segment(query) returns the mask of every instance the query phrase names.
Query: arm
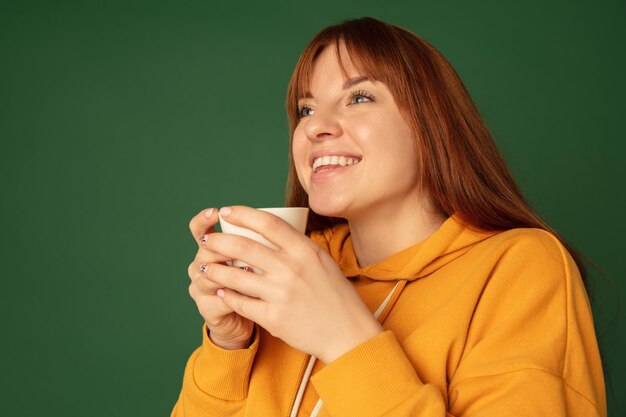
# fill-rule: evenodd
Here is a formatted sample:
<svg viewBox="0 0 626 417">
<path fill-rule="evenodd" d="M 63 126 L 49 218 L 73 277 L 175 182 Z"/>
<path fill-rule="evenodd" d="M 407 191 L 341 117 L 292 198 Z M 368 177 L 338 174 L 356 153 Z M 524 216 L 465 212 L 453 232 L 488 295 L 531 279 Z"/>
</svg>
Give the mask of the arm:
<svg viewBox="0 0 626 417">
<path fill-rule="evenodd" d="M 238 205 L 230 211 L 229 222 L 253 229 L 281 249 L 273 250 L 244 238 L 219 234 L 211 235 L 205 243 L 206 249 L 230 259 L 239 259 L 265 272 L 262 281 L 250 273 L 213 264 L 207 273 L 221 286 L 224 304 L 239 314 L 259 324 L 271 334 L 297 349 L 315 356 L 328 365 L 312 377 L 311 381 L 333 417 L 386 417 L 463 415 L 500 416 L 505 414 L 560 416 L 606 415 L 602 375 L 589 305 L 575 264 L 554 237 L 540 230 L 519 229 L 498 235 L 467 265 L 456 266 L 455 274 L 467 275 L 463 284 L 472 287 L 471 293 L 459 288 L 449 296 L 456 299 L 440 311 L 439 327 L 422 334 L 420 326 L 411 330 L 412 312 L 407 309 L 403 340 L 397 340 L 393 333 L 369 326 L 371 322 L 377 323 L 333 260 L 275 216 Z M 446 329 L 454 329 L 459 350 L 453 354 L 440 335 Z M 426 367 L 439 367 L 437 374 L 448 378 L 436 384 L 420 378 Z M 434 365 L 429 362 L 429 348 L 432 355 L 449 354 Z M 416 302 L 427 302 L 430 294 L 421 294 Z M 523 408 L 529 399 L 533 399 L 532 407 Z"/>
<path fill-rule="evenodd" d="M 435 384 L 426 384 L 419 379 L 415 370 L 393 332 L 388 330 L 363 343 L 331 363 L 312 377 L 311 381 L 324 403 L 324 408 L 328 410 L 333 417 L 356 416 L 364 417 L 377 416 L 429 416 L 446 416 L 446 405 L 439 389 Z"/>
<path fill-rule="evenodd" d="M 606 416 L 606 410 L 602 374 L 589 305 L 576 265 L 552 236 L 539 232 L 529 239 L 520 241 L 503 253 L 484 284 L 475 307 L 457 367 L 449 374 L 450 382 L 444 387 L 421 380 L 423 361 L 428 361 L 428 355 L 421 350 L 429 341 L 409 336 L 400 342 L 390 330 L 365 342 L 328 365 L 311 378 L 324 403 L 324 407 L 335 417 L 354 416 L 419 417 L 525 415 L 534 416 Z"/>
<path fill-rule="evenodd" d="M 185 370 L 182 389 L 178 400 L 172 412 L 171 417 L 185 417 L 204 416 L 210 411 L 212 415 L 223 416 L 243 416 L 248 390 L 251 369 L 259 343 L 259 331 L 255 332 L 251 345 L 247 349 L 226 350 L 214 345 L 208 336 L 208 330 L 205 324 L 203 328 L 203 338 L 202 345 L 193 352 L 187 363 Z"/>
<path fill-rule="evenodd" d="M 199 247 L 194 261 L 188 266 L 188 274 L 191 280 L 189 291 L 205 321 L 202 345 L 191 355 L 185 370 L 182 389 L 178 400 L 172 412 L 172 416 L 180 417 L 185 416 L 190 417 L 206 415 L 207 411 L 218 412 L 220 416 L 231 416 L 242 415 L 247 395 L 251 368 L 259 343 L 259 331 L 253 333 L 254 327 L 252 322 L 240 316 L 227 307 L 216 294 L 220 287 L 205 273 L 209 265 L 216 263 L 221 264 L 229 259 L 204 249 L 203 243 L 208 235 L 215 233 L 215 225 L 218 220 L 217 211 L 212 208 L 201 212 L 192 218 L 189 225 L 191 233 Z"/>
</svg>

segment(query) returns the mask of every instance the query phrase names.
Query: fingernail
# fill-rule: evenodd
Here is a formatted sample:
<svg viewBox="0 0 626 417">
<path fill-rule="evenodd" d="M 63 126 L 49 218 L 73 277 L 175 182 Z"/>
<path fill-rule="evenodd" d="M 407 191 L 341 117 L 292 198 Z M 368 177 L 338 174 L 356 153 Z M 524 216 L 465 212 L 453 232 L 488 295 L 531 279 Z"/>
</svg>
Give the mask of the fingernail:
<svg viewBox="0 0 626 417">
<path fill-rule="evenodd" d="M 216 293 L 218 297 L 223 298 L 225 294 L 225 291 L 222 289 L 218 289 Z"/>
<path fill-rule="evenodd" d="M 212 208 L 205 210 L 204 214 L 206 218 L 210 218 L 212 215 L 214 211 L 214 209 Z"/>
<path fill-rule="evenodd" d="M 203 274 L 205 272 L 207 268 L 207 264 L 202 264 L 200 268 L 200 270 Z"/>
<path fill-rule="evenodd" d="M 230 207 L 224 207 L 220 209 L 219 213 L 224 217 L 225 217 L 229 216 L 232 212 L 232 208 Z"/>
</svg>

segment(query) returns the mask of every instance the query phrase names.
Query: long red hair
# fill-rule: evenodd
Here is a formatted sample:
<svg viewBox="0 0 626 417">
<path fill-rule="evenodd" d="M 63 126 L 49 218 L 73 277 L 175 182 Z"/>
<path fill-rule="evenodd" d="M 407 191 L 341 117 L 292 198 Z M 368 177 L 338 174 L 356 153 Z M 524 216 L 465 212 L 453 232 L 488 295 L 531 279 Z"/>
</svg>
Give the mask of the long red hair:
<svg viewBox="0 0 626 417">
<path fill-rule="evenodd" d="M 420 37 L 399 27 L 367 17 L 327 27 L 315 36 L 302 53 L 289 83 L 286 103 L 292 137 L 298 122 L 298 102 L 308 90 L 315 60 L 326 47 L 334 47 L 340 63 L 340 44 L 344 43 L 351 59 L 362 75 L 385 84 L 390 90 L 405 119 L 412 129 L 417 143 L 422 189 L 431 197 L 436 209 L 441 213 L 448 216 L 454 213 L 468 226 L 479 230 L 496 231 L 517 228 L 538 228 L 546 230 L 557 236 L 571 253 L 584 277 L 585 269 L 579 254 L 539 217 L 524 199 L 479 112 L 459 76 L 442 54 Z M 308 197 L 298 180 L 291 151 L 286 197 L 286 206 L 308 207 Z M 326 228 L 346 220 L 327 217 L 311 212 L 307 232 Z"/>
</svg>

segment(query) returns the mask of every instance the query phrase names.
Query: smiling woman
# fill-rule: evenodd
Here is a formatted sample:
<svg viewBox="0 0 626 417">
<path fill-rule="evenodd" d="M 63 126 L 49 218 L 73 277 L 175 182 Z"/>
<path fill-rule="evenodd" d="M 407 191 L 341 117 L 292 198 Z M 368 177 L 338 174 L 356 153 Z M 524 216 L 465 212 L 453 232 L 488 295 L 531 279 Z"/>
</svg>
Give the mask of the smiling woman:
<svg viewBox="0 0 626 417">
<path fill-rule="evenodd" d="M 338 50 L 326 47 L 315 60 L 308 90 L 298 102 L 298 117 L 293 134 L 292 147 L 293 159 L 299 183 L 306 193 L 310 207 L 316 215 L 349 219 L 352 230 L 367 234 L 369 242 L 378 242 L 383 236 L 393 232 L 394 240 L 387 245 L 383 251 L 363 248 L 363 255 L 358 259 L 365 264 L 375 263 L 425 237 L 435 231 L 445 219 L 433 206 L 429 196 L 420 189 L 419 161 L 414 132 L 403 117 L 390 91 L 383 82 L 362 75 L 352 61 L 343 42 Z M 405 222 L 406 217 L 420 217 L 421 222 Z M 342 157 L 347 159 L 343 166 L 338 163 Z M 376 232 L 371 228 L 374 224 L 379 225 Z M 376 252 L 375 258 L 364 254 Z M 348 166 L 347 160 L 354 161 Z"/>
<path fill-rule="evenodd" d="M 419 186 L 419 161 L 415 146 L 415 136 L 410 126 L 404 119 L 391 93 L 384 83 L 361 75 L 351 59 L 343 42 L 338 53 L 334 48 L 325 48 L 315 60 L 309 89 L 299 101 L 298 121 L 293 134 L 292 147 L 293 159 L 299 182 L 307 195 L 312 210 L 319 215 L 349 219 L 353 227 L 363 222 L 385 224 L 394 218 L 403 223 L 407 215 L 419 213 L 422 218 L 435 211 Z M 416 228 L 421 228 L 421 224 L 405 225 L 403 236 L 414 241 Z M 396 235 L 397 248 L 388 248 L 391 254 L 411 243 Z M 338 165 L 340 156 L 356 162 L 345 166 Z M 429 234 L 443 222 L 443 216 L 437 216 L 431 221 L 436 226 Z M 366 265 L 383 259 L 363 259 Z"/>
<path fill-rule="evenodd" d="M 172 416 L 442 416 L 500 415 L 606 416 L 602 368 L 578 255 L 526 204 L 462 82 L 443 56 L 418 36 L 375 19 L 365 18 L 326 28 L 315 37 L 301 55 L 289 86 L 287 104 L 292 136 L 287 205 L 311 207 L 306 237 L 272 214 L 242 206 L 221 208 L 220 213 L 230 223 L 257 231 L 278 248 L 272 249 L 245 238 L 215 232 L 217 210 L 207 209 L 191 219 L 190 230 L 199 247 L 194 261 L 189 265 L 190 293 L 205 321 L 202 343 L 187 362 L 182 390 Z M 238 259 L 264 272 L 260 275 L 225 265 L 228 259 Z"/>
</svg>

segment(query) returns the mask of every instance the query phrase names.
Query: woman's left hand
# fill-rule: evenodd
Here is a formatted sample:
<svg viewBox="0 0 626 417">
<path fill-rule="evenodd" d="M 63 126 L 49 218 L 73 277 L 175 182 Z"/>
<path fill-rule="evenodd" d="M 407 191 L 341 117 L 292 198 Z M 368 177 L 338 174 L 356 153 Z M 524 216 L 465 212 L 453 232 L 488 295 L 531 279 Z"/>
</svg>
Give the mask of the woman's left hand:
<svg viewBox="0 0 626 417">
<path fill-rule="evenodd" d="M 315 356 L 327 364 L 383 330 L 329 254 L 323 250 L 306 236 L 278 217 L 266 212 L 243 206 L 220 209 L 220 214 L 232 224 L 250 229 L 260 234 L 279 248 L 274 250 L 245 237 L 221 233 L 208 234 L 205 244 L 208 249 L 231 259 L 238 259 L 263 272 L 259 274 L 215 263 L 209 264 L 205 273 L 208 279 L 224 287 L 217 294 L 223 298 L 224 303 L 240 315 L 257 323 L 273 335 L 295 348 Z"/>
</svg>

